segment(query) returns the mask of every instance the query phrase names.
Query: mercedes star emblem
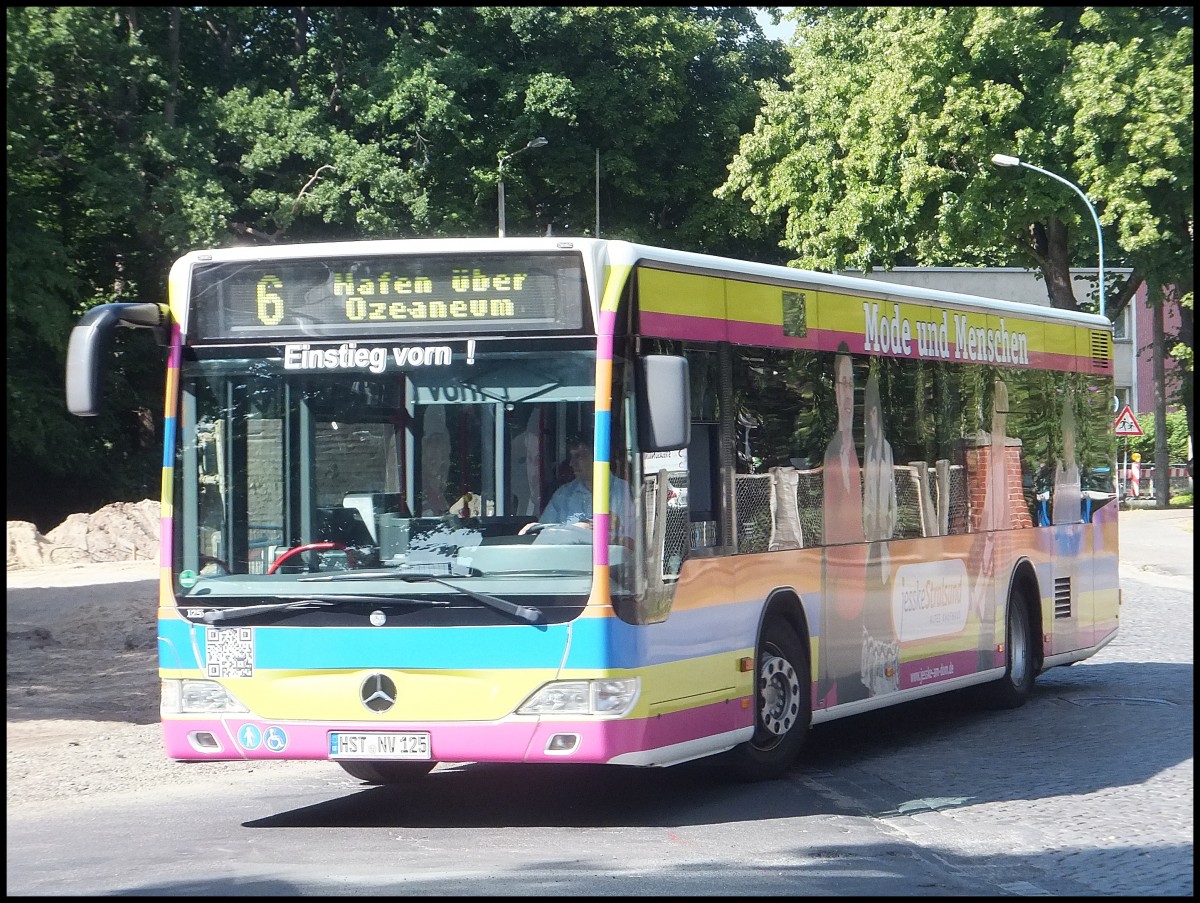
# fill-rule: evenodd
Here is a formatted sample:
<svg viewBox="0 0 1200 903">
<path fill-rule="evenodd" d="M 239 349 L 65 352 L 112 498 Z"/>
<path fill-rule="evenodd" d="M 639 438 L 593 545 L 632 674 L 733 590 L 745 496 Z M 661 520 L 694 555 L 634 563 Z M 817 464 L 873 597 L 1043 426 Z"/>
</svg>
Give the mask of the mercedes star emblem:
<svg viewBox="0 0 1200 903">
<path fill-rule="evenodd" d="M 362 701 L 365 707 L 374 712 L 379 713 L 385 712 L 395 705 L 397 691 L 394 682 L 385 675 L 376 673 L 370 676 L 363 682 L 360 693 Z"/>
</svg>

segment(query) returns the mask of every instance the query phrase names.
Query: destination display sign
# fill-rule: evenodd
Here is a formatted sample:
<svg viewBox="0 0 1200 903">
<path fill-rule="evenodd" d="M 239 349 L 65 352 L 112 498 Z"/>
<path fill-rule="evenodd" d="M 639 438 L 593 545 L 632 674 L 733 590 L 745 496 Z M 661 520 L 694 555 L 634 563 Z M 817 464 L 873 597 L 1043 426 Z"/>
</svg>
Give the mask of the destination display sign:
<svg viewBox="0 0 1200 903">
<path fill-rule="evenodd" d="M 401 255 L 213 262 L 197 264 L 192 270 L 189 342 L 271 341 L 304 338 L 364 338 L 421 335 L 564 333 L 581 331 L 585 323 L 586 290 L 582 263 L 578 253 L 549 252 L 540 254 L 502 254 L 488 253 L 405 256 Z"/>
</svg>

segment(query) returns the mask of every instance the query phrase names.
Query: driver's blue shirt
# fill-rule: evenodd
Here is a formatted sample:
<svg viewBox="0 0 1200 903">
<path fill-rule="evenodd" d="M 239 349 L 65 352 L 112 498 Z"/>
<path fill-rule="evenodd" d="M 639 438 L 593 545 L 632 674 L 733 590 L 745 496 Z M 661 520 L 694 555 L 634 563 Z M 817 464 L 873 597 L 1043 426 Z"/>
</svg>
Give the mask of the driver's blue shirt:
<svg viewBox="0 0 1200 903">
<path fill-rule="evenodd" d="M 544 523 L 573 523 L 592 520 L 592 490 L 577 478 L 555 490 L 540 519 Z M 619 477 L 611 476 L 610 481 L 610 511 L 617 519 L 616 532 L 622 538 L 632 538 L 632 502 L 628 483 Z"/>
</svg>

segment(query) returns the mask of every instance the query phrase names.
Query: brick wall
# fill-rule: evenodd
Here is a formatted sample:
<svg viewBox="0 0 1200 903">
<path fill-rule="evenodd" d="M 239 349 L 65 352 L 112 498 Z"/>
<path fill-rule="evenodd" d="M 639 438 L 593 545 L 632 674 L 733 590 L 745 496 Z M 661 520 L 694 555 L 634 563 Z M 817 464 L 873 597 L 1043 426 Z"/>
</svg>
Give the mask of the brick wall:
<svg viewBox="0 0 1200 903">
<path fill-rule="evenodd" d="M 982 516 L 991 451 L 990 443 L 967 448 L 965 452 L 969 499 L 969 532 L 978 532 L 981 528 Z M 1008 438 L 1005 450 L 1006 499 L 1012 527 L 1017 528 L 1031 527 L 1033 523 L 1023 492 L 1020 440 Z"/>
</svg>

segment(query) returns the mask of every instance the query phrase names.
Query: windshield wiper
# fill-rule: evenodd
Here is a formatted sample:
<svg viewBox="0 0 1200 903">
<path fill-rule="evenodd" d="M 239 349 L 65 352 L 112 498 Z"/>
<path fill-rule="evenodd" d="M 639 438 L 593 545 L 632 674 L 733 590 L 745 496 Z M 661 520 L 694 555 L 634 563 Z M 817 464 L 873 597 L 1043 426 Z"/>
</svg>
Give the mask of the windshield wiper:
<svg viewBox="0 0 1200 903">
<path fill-rule="evenodd" d="M 498 578 L 521 577 L 589 576 L 593 573 L 589 569 L 526 569 L 525 570 L 488 572 L 488 576 Z"/>
<path fill-rule="evenodd" d="M 442 606 L 448 605 L 448 601 L 427 597 L 402 597 L 386 595 L 331 595 L 312 597 L 290 597 L 276 596 L 271 598 L 286 599 L 287 601 L 255 605 L 208 609 L 198 615 L 199 620 L 208 623 L 238 619 L 265 613 L 296 612 L 334 607 L 347 602 L 379 604 L 398 603 L 409 605 Z M 188 607 L 189 615 L 193 611 L 195 607 Z"/>
<path fill-rule="evenodd" d="M 539 608 L 521 605 L 481 592 L 462 587 L 433 575 L 417 573 L 398 573 L 393 576 L 406 582 L 434 582 L 464 594 L 499 611 L 507 613 L 531 623 L 537 623 L 541 618 L 543 613 Z"/>
<path fill-rule="evenodd" d="M 348 580 L 389 579 L 401 580 L 407 582 L 433 582 L 449 588 L 494 609 L 521 619 L 529 623 L 537 623 L 544 614 L 539 608 L 517 604 L 482 592 L 463 587 L 428 573 L 387 571 L 355 574 L 345 573 L 299 578 L 299 582 L 339 582 Z M 456 576 L 468 576 L 466 573 Z"/>
<path fill-rule="evenodd" d="M 343 582 L 366 581 L 378 579 L 396 579 L 402 576 L 415 576 L 419 578 L 424 576 L 475 577 L 482 576 L 482 572 L 475 568 L 454 564 L 452 567 L 439 561 L 420 565 L 387 566 L 368 569 L 362 568 L 298 577 L 298 582 Z M 437 568 L 436 574 L 430 568 Z"/>
</svg>

